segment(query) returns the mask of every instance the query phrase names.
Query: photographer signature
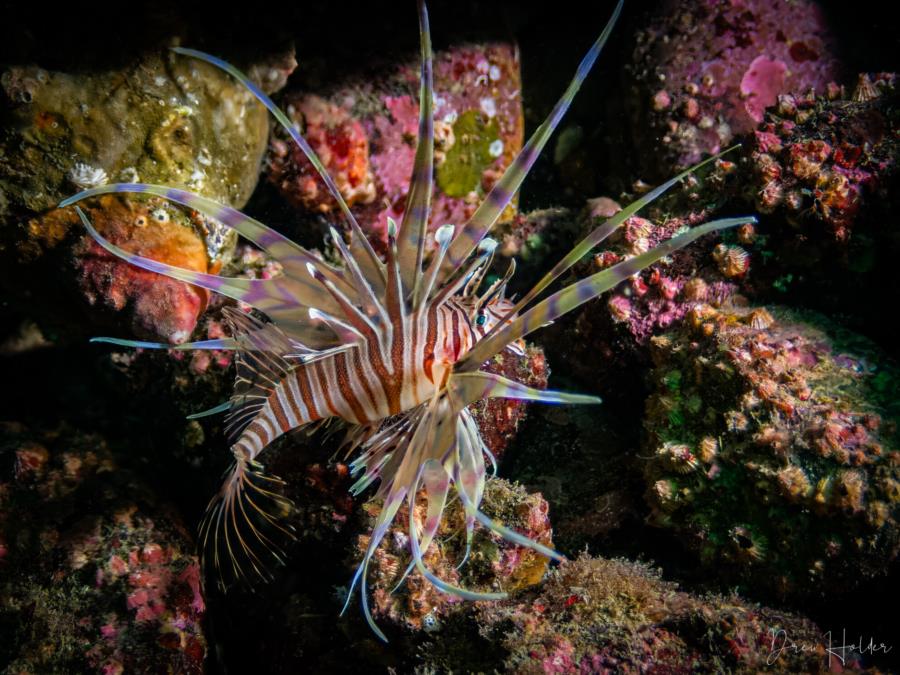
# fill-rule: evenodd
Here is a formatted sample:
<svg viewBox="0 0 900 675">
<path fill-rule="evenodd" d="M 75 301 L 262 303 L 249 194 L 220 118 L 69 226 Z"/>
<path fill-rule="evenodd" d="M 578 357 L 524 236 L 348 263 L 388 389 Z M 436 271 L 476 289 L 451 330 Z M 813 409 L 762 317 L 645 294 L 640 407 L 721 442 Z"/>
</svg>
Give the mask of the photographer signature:
<svg viewBox="0 0 900 675">
<path fill-rule="evenodd" d="M 827 655 L 829 669 L 832 664 L 832 658 L 839 660 L 842 667 L 855 652 L 860 655 L 881 653 L 886 654 L 892 651 L 894 645 L 889 645 L 883 642 L 876 642 L 875 637 L 870 637 L 866 642 L 861 634 L 856 641 L 847 642 L 846 629 L 842 629 L 842 634 L 840 644 L 834 644 L 831 630 L 823 634 L 827 641 L 827 645 L 822 643 L 797 641 L 790 639 L 785 630 L 773 628 L 769 632 L 771 636 L 771 650 L 767 660 L 767 665 L 772 665 L 785 653 L 817 652 L 824 646 Z"/>
</svg>

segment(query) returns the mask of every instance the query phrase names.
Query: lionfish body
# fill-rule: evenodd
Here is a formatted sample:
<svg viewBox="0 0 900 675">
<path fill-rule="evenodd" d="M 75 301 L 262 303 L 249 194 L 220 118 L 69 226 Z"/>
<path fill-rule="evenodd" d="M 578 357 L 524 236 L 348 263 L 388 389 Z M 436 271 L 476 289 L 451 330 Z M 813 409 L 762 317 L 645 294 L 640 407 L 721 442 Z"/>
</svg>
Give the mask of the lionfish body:
<svg viewBox="0 0 900 675">
<path fill-rule="evenodd" d="M 285 275 L 267 280 L 224 278 L 178 268 L 126 252 L 104 239 L 78 209 L 87 230 L 103 248 L 132 264 L 221 293 L 257 309 L 266 319 L 231 308 L 232 337 L 175 346 L 109 338 L 97 339 L 121 345 L 154 348 L 236 350 L 237 378 L 232 400 L 198 416 L 224 411 L 235 464 L 218 495 L 211 502 L 201 528 L 202 549 L 219 573 L 268 578 L 266 563 L 285 557 L 275 535 L 291 533 L 280 519 L 289 506 L 276 490 L 278 479 L 265 475 L 257 458 L 279 436 L 324 420 L 341 419 L 348 428 L 349 449 L 360 451 L 350 467 L 358 479 L 351 489 L 354 496 L 380 480 L 376 496 L 384 502 L 350 591 L 359 583 L 365 616 L 373 630 L 384 639 L 369 612 L 366 588 L 367 566 L 405 499 L 411 506 L 423 491 L 428 511 L 421 529 L 409 509 L 410 572 L 414 567 L 440 590 L 470 599 L 497 599 L 504 593 L 476 593 L 448 584 L 429 571 L 421 558 L 434 539 L 452 486 L 465 508 L 467 542 L 477 521 L 509 540 L 559 560 L 559 554 L 491 520 L 479 510 L 486 478 L 485 457 L 494 463 L 466 406 L 485 397 L 500 397 L 555 403 L 598 403 L 597 397 L 534 389 L 478 368 L 503 348 L 520 353 L 520 339 L 702 235 L 754 220 L 748 217 L 725 219 L 694 228 L 648 251 L 570 285 L 539 302 L 534 301 L 543 290 L 631 216 L 701 165 L 695 166 L 648 193 L 592 231 L 515 304 L 503 296 L 515 266 L 479 296 L 478 289 L 493 258 L 495 242 L 485 237 L 518 188 L 571 102 L 606 41 L 621 10 L 621 0 L 605 29 L 585 56 L 567 90 L 469 221 L 460 227 L 445 224 L 434 233 L 434 249 L 427 260 L 425 245 L 433 179 L 432 60 L 427 11 L 420 0 L 421 70 L 419 137 L 406 211 L 401 224 L 389 223 L 387 259 L 378 258 L 313 150 L 274 103 L 233 66 L 206 54 L 180 48 L 175 51 L 216 65 L 240 80 L 272 113 L 315 166 L 349 223 L 349 243 L 332 230 L 343 264 L 334 267 L 269 227 L 231 208 L 178 188 L 141 184 L 117 184 L 91 188 L 63 202 L 62 207 L 97 194 L 132 191 L 160 196 L 191 208 L 236 230 L 281 263 Z"/>
</svg>

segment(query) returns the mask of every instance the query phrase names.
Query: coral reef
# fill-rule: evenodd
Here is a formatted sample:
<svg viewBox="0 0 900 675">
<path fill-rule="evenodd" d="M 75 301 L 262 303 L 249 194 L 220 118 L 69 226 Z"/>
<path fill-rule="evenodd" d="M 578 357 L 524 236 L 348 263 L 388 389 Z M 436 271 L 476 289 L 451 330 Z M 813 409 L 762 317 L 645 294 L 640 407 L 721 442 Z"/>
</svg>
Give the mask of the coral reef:
<svg viewBox="0 0 900 675">
<path fill-rule="evenodd" d="M 480 635 L 501 645 L 506 652 L 502 667 L 509 672 L 533 673 L 758 672 L 828 672 L 831 665 L 853 671 L 861 670 L 852 658 L 843 663 L 827 655 L 828 637 L 809 620 L 796 615 L 752 605 L 736 597 L 694 596 L 661 579 L 658 572 L 642 564 L 591 557 L 585 554 L 554 569 L 540 589 L 497 604 L 480 603 L 476 612 Z M 785 635 L 805 648 L 778 650 Z"/>
<path fill-rule="evenodd" d="M 5 243 L 24 247 L 23 255 L 35 256 L 64 238 L 63 225 L 25 229 L 22 213 L 43 214 L 76 190 L 107 182 L 117 181 L 183 185 L 217 200 L 240 205 L 246 202 L 256 183 L 256 174 L 268 126 L 265 113 L 246 90 L 228 76 L 211 67 L 172 53 L 163 57 L 154 54 L 124 71 L 73 74 L 49 71 L 33 66 L 8 68 L 0 77 L 5 97 L 0 173 L 7 212 L 3 214 Z M 128 126 L 117 123 L 128 118 Z"/>
<path fill-rule="evenodd" d="M 379 504 L 354 497 L 339 424 L 281 438 L 265 455 L 265 470 L 282 479 L 297 537 L 271 584 L 203 587 L 191 531 L 229 460 L 222 416 L 185 419 L 230 398 L 235 378 L 229 351 L 134 350 L 85 343 L 98 333 L 179 343 L 226 336 L 222 310 L 234 302 L 119 262 L 86 237 L 75 212 L 54 208 L 61 198 L 95 185 L 126 180 L 180 186 L 237 207 L 255 215 L 334 261 L 334 244 L 319 234 L 324 221 L 339 227 L 340 213 L 312 168 L 238 83 L 203 63 L 159 50 L 174 41 L 234 57 L 213 34 L 219 18 L 201 28 L 166 10 L 165 35 L 145 34 L 119 55 L 128 33 L 83 52 L 110 52 L 108 60 L 40 43 L 41 31 L 22 30 L 39 66 L 0 66 L 0 278 L 4 293 L 0 357 L 11 391 L 0 433 L 0 669 L 4 672 L 460 672 L 830 672 L 898 662 L 852 651 L 845 662 L 829 652 L 829 629 L 891 641 L 898 555 L 900 370 L 866 339 L 837 328 L 838 320 L 897 354 L 891 312 L 898 299 L 893 267 L 900 250 L 892 193 L 897 186 L 897 87 L 888 62 L 853 66 L 874 71 L 847 79 L 837 56 L 877 45 L 833 44 L 820 9 L 812 0 L 687 1 L 643 9 L 628 4 L 601 67 L 627 76 L 625 118 L 615 89 L 590 83 L 523 190 L 529 212 L 510 206 L 492 233 L 499 243 L 490 283 L 514 256 L 519 266 L 509 293 L 522 293 L 589 230 L 648 188 L 680 168 L 740 140 L 744 147 L 688 178 L 624 226 L 556 283 L 563 286 L 635 255 L 716 214 L 758 213 L 761 223 L 697 241 L 538 333 L 523 357 L 504 350 L 485 369 L 528 385 L 602 395 L 602 407 L 535 406 L 499 399 L 475 402 L 471 409 L 503 477 L 487 480 L 483 511 L 503 524 L 573 557 L 559 566 L 476 525 L 467 563 L 464 508 L 452 497 L 424 564 L 441 579 L 475 591 L 509 591 L 504 601 L 471 603 L 440 592 L 415 570 L 393 591 L 409 561 L 406 505 L 370 565 L 369 605 L 392 643 L 378 643 L 354 603 L 339 617 L 352 570 L 362 557 Z M 248 42 L 241 66 L 268 94 L 290 87 L 278 100 L 311 143 L 378 249 L 389 218 L 402 218 L 417 136 L 418 65 L 409 40 L 391 39 L 401 57 L 367 61 L 406 12 L 379 6 L 371 26 L 325 3 L 286 10 L 281 31 Z M 465 221 L 521 147 L 526 122 L 550 110 L 577 39 L 595 31 L 586 21 L 560 38 L 552 30 L 571 21 L 520 8 L 511 27 L 526 59 L 522 87 L 519 52 L 504 29 L 471 30 L 485 5 L 428 3 L 435 13 L 453 14 L 467 45 L 450 39 L 435 60 L 436 189 L 431 227 Z M 250 279 L 281 275 L 280 265 L 209 219 L 159 199 L 134 196 L 96 198 L 84 208 L 102 236 L 131 251 L 193 270 Z M 825 310 L 830 319 L 772 306 L 772 301 Z M 323 16 L 332 20 L 317 40 L 303 40 Z M 300 73 L 290 46 L 303 45 Z M 422 500 L 412 514 L 422 527 Z"/>
<path fill-rule="evenodd" d="M 402 219 L 414 157 L 418 122 L 418 63 L 407 63 L 362 82 L 352 82 L 339 86 L 326 97 L 306 92 L 288 92 L 284 98 L 287 108 L 334 179 L 341 192 L 372 239 L 383 244 L 386 239 L 387 218 Z M 524 129 L 518 55 L 510 44 L 490 43 L 481 45 L 455 46 L 434 56 L 435 99 L 435 191 L 430 222 L 431 229 L 447 223 L 464 223 L 521 148 Z M 315 171 L 300 151 L 275 131 L 268 156 L 268 178 L 291 203 L 308 210 L 329 213 L 337 208 Z"/>
<path fill-rule="evenodd" d="M 647 403 L 645 469 L 652 524 L 672 530 L 721 576 L 795 598 L 850 592 L 866 579 L 881 576 L 900 550 L 900 529 L 897 521 L 900 496 L 900 456 L 897 450 L 897 372 L 864 341 L 779 311 L 763 309 L 717 310 L 708 305 L 697 305 L 682 329 L 651 340 L 654 368 L 651 374 L 654 391 Z M 868 364 L 881 363 L 876 371 Z"/>
<path fill-rule="evenodd" d="M 829 96 L 782 95 L 755 133 L 752 154 L 754 177 L 753 188 L 756 206 L 763 214 L 775 213 L 793 226 L 806 226 L 805 231 L 818 240 L 813 230 L 823 228 L 826 235 L 839 242 L 847 242 L 868 201 L 885 190 L 897 163 L 896 95 L 893 75 L 879 74 L 872 77 L 863 73 L 849 98 L 840 95 L 841 89 Z"/>
<path fill-rule="evenodd" d="M 824 94 L 827 85 L 841 76 L 831 37 L 819 7 L 812 1 L 785 3 L 774 0 L 751 0 L 739 3 L 693 1 L 685 3 L 667 2 L 638 33 L 629 73 L 634 80 L 629 94 L 634 136 L 653 163 L 641 168 L 649 178 L 660 179 L 730 145 L 736 137 L 749 133 L 762 121 L 765 108 L 774 104 L 779 94 L 806 92 L 811 89 Z"/>
<path fill-rule="evenodd" d="M 483 528 L 476 527 L 469 556 L 463 566 L 458 568 L 466 554 L 465 513 L 459 500 L 452 500 L 445 510 L 436 541 L 423 556 L 426 567 L 443 581 L 475 591 L 504 591 L 512 593 L 539 583 L 548 569 L 549 559 L 531 549 L 518 546 Z M 470 609 L 467 603 L 455 596 L 443 593 L 416 570 L 412 571 L 400 587 L 392 593 L 410 562 L 407 528 L 409 513 L 404 504 L 384 543 L 372 559 L 370 574 L 375 617 L 410 630 L 438 631 L 453 613 L 465 613 Z M 538 494 L 529 494 L 521 487 L 498 478 L 487 481 L 482 509 L 488 516 L 538 542 L 552 547 L 552 531 L 548 516 L 549 504 Z M 415 519 L 424 524 L 426 509 L 425 499 L 417 501 Z M 358 556 L 365 552 L 370 537 L 363 535 L 358 538 Z M 373 518 L 377 516 L 378 502 L 370 502 L 362 508 Z"/>
<path fill-rule="evenodd" d="M 45 295 L 48 305 L 67 315 L 73 309 L 60 299 L 78 298 L 81 306 L 99 305 L 125 315 L 122 324 L 130 324 L 141 335 L 177 343 L 189 337 L 206 296 L 182 283 L 151 282 L 149 276 L 83 243 L 83 231 L 75 213 L 54 209 L 60 200 L 83 188 L 116 181 L 181 185 L 227 204 L 243 206 L 254 188 L 268 130 L 266 113 L 243 87 L 216 69 L 179 55 L 150 55 L 126 69 L 75 73 L 49 71 L 35 66 L 12 66 L 1 75 L 3 125 L 0 134 L 0 245 L 6 259 L 4 285 L 18 289 L 23 278 L 52 280 L 42 294 L 39 283 L 29 286 L 29 293 Z M 126 203 L 110 199 L 93 202 L 90 215 L 123 247 L 158 255 L 160 260 L 204 271 L 216 271 L 235 244 L 234 234 L 211 220 L 178 211 L 172 206 L 132 197 Z"/>
<path fill-rule="evenodd" d="M 4 423 L 0 440 L 3 468 L 0 477 L 0 564 L 5 569 L 0 586 L 0 634 L 0 662 L 8 672 L 202 672 L 207 647 L 201 623 L 206 610 L 192 541 L 171 508 L 159 502 L 130 470 L 123 468 L 101 438 L 65 427 L 40 433 L 30 432 L 20 424 Z"/>
<path fill-rule="evenodd" d="M 622 391 L 621 378 L 648 359 L 646 346 L 652 337 L 676 326 L 698 302 L 720 305 L 744 303 L 742 288 L 751 271 L 751 253 L 739 244 L 716 243 L 716 237 L 709 237 L 669 256 L 619 285 L 598 303 L 585 306 L 544 331 L 539 338 L 547 347 L 565 355 L 563 365 L 568 373 L 594 388 Z M 684 230 L 708 219 L 716 202 L 697 198 L 716 186 L 734 180 L 734 173 L 717 168 L 704 179 L 689 181 L 685 187 L 663 198 L 642 216 L 632 216 L 597 250 L 572 268 L 578 277 L 584 277 L 644 252 Z M 586 232 L 603 218 L 620 210 L 618 203 L 606 197 L 589 202 L 588 208 L 575 215 L 582 231 Z M 573 329 L 578 338 L 571 339 Z"/>
<path fill-rule="evenodd" d="M 890 332 L 882 320 L 882 305 L 898 301 L 892 263 L 900 253 L 900 235 L 890 225 L 898 178 L 898 95 L 893 74 L 862 74 L 850 94 L 842 89 L 824 97 L 782 95 L 756 132 L 749 153 L 750 163 L 746 170 L 747 198 L 768 217 L 758 249 L 766 261 L 754 278 L 757 293 L 768 298 L 790 295 L 792 302 L 829 312 L 838 306 L 860 326 L 867 325 L 870 336 L 889 344 Z M 859 289 L 876 289 L 881 302 L 860 302 Z"/>
</svg>

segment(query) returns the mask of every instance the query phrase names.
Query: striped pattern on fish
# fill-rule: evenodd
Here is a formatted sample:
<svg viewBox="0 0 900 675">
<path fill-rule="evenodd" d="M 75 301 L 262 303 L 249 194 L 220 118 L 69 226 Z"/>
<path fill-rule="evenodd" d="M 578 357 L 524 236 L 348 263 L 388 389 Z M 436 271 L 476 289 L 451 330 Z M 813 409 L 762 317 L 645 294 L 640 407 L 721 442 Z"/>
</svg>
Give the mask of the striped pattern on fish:
<svg viewBox="0 0 900 675">
<path fill-rule="evenodd" d="M 285 275 L 268 279 L 225 278 L 175 267 L 125 251 L 100 236 L 80 208 L 76 208 L 90 236 L 107 251 L 136 266 L 220 293 L 250 306 L 253 312 L 226 309 L 232 335 L 226 338 L 176 345 L 106 338 L 96 340 L 141 348 L 235 349 L 236 377 L 234 393 L 229 402 L 191 417 L 227 412 L 226 428 L 235 462 L 219 493 L 211 501 L 200 530 L 201 555 L 224 584 L 226 577 L 271 579 L 268 563 L 286 561 L 281 542 L 293 533 L 283 519 L 291 505 L 280 493 L 280 480 L 264 473 L 259 455 L 281 435 L 337 418 L 347 427 L 350 451 L 360 451 L 351 463 L 354 497 L 378 482 L 375 497 L 383 500 L 365 553 L 351 582 L 347 603 L 358 585 L 365 619 L 380 638 L 387 639 L 370 614 L 366 589 L 368 565 L 403 503 L 425 499 L 428 513 L 421 531 L 413 518 L 409 521 L 410 572 L 414 569 L 443 592 L 474 600 L 498 599 L 504 593 L 478 593 L 447 583 L 428 570 L 422 559 L 435 537 L 451 487 L 464 505 L 467 552 L 476 522 L 508 540 L 560 560 L 560 554 L 491 520 L 480 509 L 487 472 L 484 458 L 494 462 L 467 407 L 476 400 L 495 397 L 550 403 L 596 404 L 597 396 L 538 390 L 481 369 L 483 363 L 505 348 L 521 354 L 521 339 L 699 237 L 724 228 L 755 221 L 752 217 L 727 218 L 694 228 L 648 251 L 565 287 L 539 302 L 539 294 L 639 210 L 714 157 L 686 170 L 629 205 L 593 230 L 516 303 L 505 298 L 506 287 L 516 268 L 513 260 L 506 274 L 481 292 L 497 243 L 486 236 L 512 198 L 563 116 L 606 42 L 623 6 L 620 0 L 608 24 L 583 59 L 564 94 L 466 224 L 441 226 L 434 232 L 434 250 L 427 256 L 425 244 L 433 184 L 432 55 L 427 9 L 419 0 L 421 59 L 419 138 L 406 208 L 400 227 L 389 221 L 387 258 L 378 258 L 324 166 L 288 118 L 247 76 L 217 57 L 180 47 L 173 51 L 217 66 L 243 83 L 272 114 L 321 175 L 349 225 L 349 242 L 332 229 L 341 264 L 333 265 L 264 224 L 228 206 L 178 188 L 144 184 L 113 184 L 90 188 L 62 202 L 63 207 L 101 194 L 134 192 L 162 197 L 195 210 L 235 230 L 281 263 Z"/>
<path fill-rule="evenodd" d="M 394 324 L 393 334 L 398 337 L 385 355 L 374 336 L 332 356 L 296 366 L 274 387 L 263 405 L 234 445 L 234 453 L 247 460 L 253 460 L 278 437 L 292 430 L 328 417 L 337 417 L 353 424 L 364 425 L 396 415 L 428 401 L 450 373 L 450 368 L 474 343 L 476 332 L 469 319 L 469 310 L 452 301 L 406 319 L 405 325 Z"/>
</svg>

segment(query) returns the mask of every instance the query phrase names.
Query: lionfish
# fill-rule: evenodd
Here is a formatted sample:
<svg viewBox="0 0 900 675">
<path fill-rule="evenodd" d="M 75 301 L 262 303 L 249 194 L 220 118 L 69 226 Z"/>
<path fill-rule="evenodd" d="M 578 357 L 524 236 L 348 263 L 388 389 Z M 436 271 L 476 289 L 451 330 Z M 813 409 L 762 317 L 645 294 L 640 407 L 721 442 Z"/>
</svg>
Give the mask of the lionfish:
<svg viewBox="0 0 900 675">
<path fill-rule="evenodd" d="M 561 561 L 562 555 L 492 520 L 480 510 L 486 478 L 485 457 L 497 468 L 468 407 L 474 401 L 495 397 L 560 404 L 595 404 L 598 397 L 532 388 L 479 368 L 504 348 L 517 352 L 523 337 L 589 301 L 676 250 L 713 231 L 755 221 L 752 217 L 725 218 L 691 229 L 649 250 L 562 288 L 540 302 L 533 302 L 549 285 L 635 213 L 715 156 L 685 171 L 641 197 L 595 228 L 517 302 L 504 296 L 516 264 L 479 295 L 479 289 L 493 258 L 496 242 L 486 236 L 524 180 L 597 59 L 621 11 L 622 1 L 580 64 L 567 90 L 465 225 L 444 224 L 434 232 L 434 250 L 426 257 L 426 237 L 433 186 L 434 147 L 432 53 L 427 8 L 418 0 L 421 52 L 418 140 L 406 209 L 399 226 L 389 220 L 385 260 L 378 257 L 321 161 L 285 114 L 241 71 L 214 56 L 181 47 L 173 51 L 212 64 L 238 79 L 274 116 L 315 167 L 349 224 L 349 241 L 330 229 L 343 265 L 332 266 L 278 232 L 232 208 L 179 188 L 137 183 L 113 184 L 90 188 L 62 202 L 61 207 L 105 193 L 141 193 L 166 198 L 220 222 L 260 247 L 283 266 L 284 275 L 268 279 L 227 278 L 183 269 L 129 253 L 104 239 L 76 206 L 87 232 L 108 252 L 136 266 L 216 292 L 251 306 L 263 317 L 230 309 L 231 337 L 175 345 L 108 338 L 94 340 L 141 348 L 236 350 L 235 392 L 228 402 L 192 417 L 227 412 L 226 427 L 235 461 L 219 493 L 211 501 L 200 528 L 201 554 L 221 573 L 270 579 L 267 563 L 286 557 L 275 535 L 291 535 L 290 527 L 280 521 L 291 505 L 277 490 L 280 480 L 265 473 L 258 457 L 276 438 L 335 417 L 347 426 L 351 450 L 362 450 L 349 467 L 358 479 L 350 490 L 354 496 L 380 480 L 375 497 L 383 501 L 366 550 L 349 587 L 345 611 L 358 584 L 365 618 L 378 637 L 387 640 L 370 613 L 366 588 L 368 566 L 405 499 L 409 506 L 409 543 L 411 560 L 403 578 L 415 568 L 441 591 L 472 600 L 501 599 L 505 593 L 468 591 L 440 579 L 425 566 L 422 556 L 434 540 L 452 484 L 464 508 L 467 552 L 476 522 L 512 542 Z M 421 531 L 414 515 L 420 489 L 428 506 Z"/>
</svg>

